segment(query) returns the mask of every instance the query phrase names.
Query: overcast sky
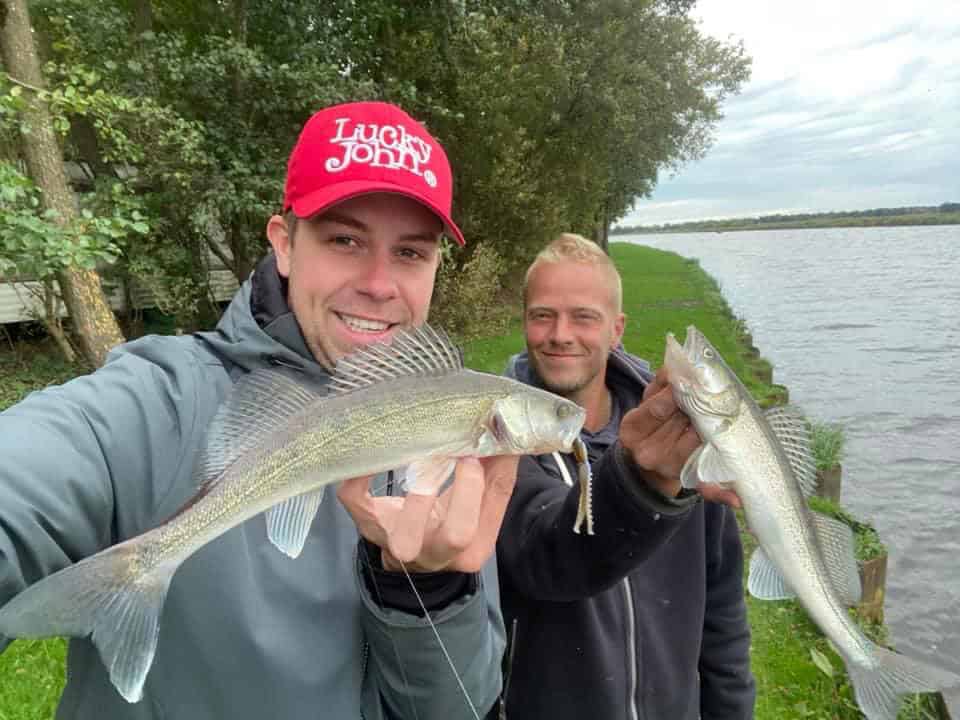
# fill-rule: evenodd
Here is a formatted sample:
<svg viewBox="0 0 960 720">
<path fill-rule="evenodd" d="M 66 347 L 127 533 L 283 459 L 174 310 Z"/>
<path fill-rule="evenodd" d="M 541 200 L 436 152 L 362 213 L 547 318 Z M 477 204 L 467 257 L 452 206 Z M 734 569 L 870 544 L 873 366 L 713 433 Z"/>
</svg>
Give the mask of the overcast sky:
<svg viewBox="0 0 960 720">
<path fill-rule="evenodd" d="M 735 217 L 784 212 L 807 212 L 960 202 L 960 0 L 920 0 L 886 3 L 875 0 L 808 0 L 799 3 L 776 0 L 699 0 L 695 13 L 707 35 L 742 39 L 753 62 L 752 76 L 739 95 L 727 100 L 712 146 L 704 160 L 683 167 L 675 176 L 663 175 L 651 198 L 638 201 L 620 225 L 657 224 L 712 217 Z"/>
</svg>

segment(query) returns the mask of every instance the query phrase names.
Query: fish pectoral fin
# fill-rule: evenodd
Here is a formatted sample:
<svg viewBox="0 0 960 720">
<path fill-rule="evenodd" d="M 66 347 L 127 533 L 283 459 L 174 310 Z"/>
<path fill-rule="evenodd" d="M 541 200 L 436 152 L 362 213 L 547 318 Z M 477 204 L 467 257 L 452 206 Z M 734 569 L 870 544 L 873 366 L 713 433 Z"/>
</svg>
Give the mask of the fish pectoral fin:
<svg viewBox="0 0 960 720">
<path fill-rule="evenodd" d="M 854 551 L 855 541 L 852 529 L 845 523 L 817 512 L 812 512 L 815 533 L 821 554 L 832 584 L 838 595 L 847 605 L 852 606 L 860 602 L 862 595 L 862 586 Z"/>
<path fill-rule="evenodd" d="M 405 492 L 426 495 L 434 495 L 438 494 L 455 469 L 456 459 L 443 456 L 436 456 L 413 462 L 403 469 L 401 485 Z"/>
<path fill-rule="evenodd" d="M 681 471 L 681 484 L 684 489 L 696 489 L 699 483 L 710 484 L 725 484 L 733 477 L 726 468 L 721 455 L 714 445 L 706 443 L 696 449 L 688 458 Z"/>
<path fill-rule="evenodd" d="M 163 563 L 147 573 L 136 573 L 140 563 L 134 540 L 101 552 L 45 578 L 29 587 L 0 609 L 0 634 L 10 637 L 36 638 L 58 636 L 91 637 L 116 689 L 131 704 L 142 698 L 144 684 L 156 650 L 161 612 L 170 581 L 179 563 Z"/>
<path fill-rule="evenodd" d="M 292 558 L 297 558 L 303 549 L 314 518 L 323 498 L 325 486 L 321 486 L 319 489 L 290 498 L 268 509 L 265 514 L 268 538 L 280 551 Z"/>
<path fill-rule="evenodd" d="M 779 570 L 769 558 L 762 548 L 758 547 L 754 551 L 751 557 L 748 581 L 748 590 L 753 597 L 762 600 L 777 600 L 794 599 L 796 595 L 787 584 Z"/>
</svg>

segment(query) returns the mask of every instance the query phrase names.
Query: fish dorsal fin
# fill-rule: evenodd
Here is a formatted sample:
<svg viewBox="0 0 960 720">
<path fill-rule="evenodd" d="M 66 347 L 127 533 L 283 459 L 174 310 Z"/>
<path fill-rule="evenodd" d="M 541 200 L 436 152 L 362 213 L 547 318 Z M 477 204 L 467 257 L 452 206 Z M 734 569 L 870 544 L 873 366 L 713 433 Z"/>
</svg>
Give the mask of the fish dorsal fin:
<svg viewBox="0 0 960 720">
<path fill-rule="evenodd" d="M 209 427 L 201 467 L 202 479 L 207 482 L 215 481 L 238 458 L 263 441 L 264 436 L 284 425 L 290 418 L 321 397 L 323 392 L 298 381 L 281 371 L 270 369 L 258 369 L 243 376 L 236 382 L 231 392 L 221 405 Z"/>
<path fill-rule="evenodd" d="M 817 486 L 816 471 L 810 446 L 810 431 L 806 419 L 795 406 L 776 406 L 766 411 L 765 416 L 787 457 L 804 496 L 808 497 L 814 494 Z"/>
<path fill-rule="evenodd" d="M 854 552 L 854 535 L 852 530 L 846 523 L 812 510 L 813 525 L 822 557 L 832 584 L 838 595 L 847 605 L 852 606 L 860 602 L 862 594 L 862 586 Z"/>
<path fill-rule="evenodd" d="M 462 352 L 444 332 L 427 325 L 399 332 L 390 343 L 375 343 L 361 347 L 338 361 L 329 387 L 331 393 L 342 394 L 400 377 L 434 377 L 462 370 L 464 366 Z"/>
</svg>

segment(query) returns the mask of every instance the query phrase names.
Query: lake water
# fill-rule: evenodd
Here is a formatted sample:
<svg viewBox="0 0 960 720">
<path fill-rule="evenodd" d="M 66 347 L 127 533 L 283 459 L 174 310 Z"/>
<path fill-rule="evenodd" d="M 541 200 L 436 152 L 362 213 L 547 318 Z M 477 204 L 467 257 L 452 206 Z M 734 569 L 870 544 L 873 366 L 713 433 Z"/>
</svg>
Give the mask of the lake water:
<svg viewBox="0 0 960 720">
<path fill-rule="evenodd" d="M 616 236 L 610 239 L 652 246 L 696 258 L 719 283 L 735 313 L 746 321 L 762 354 L 774 364 L 774 381 L 789 387 L 791 402 L 801 406 L 809 417 L 843 424 L 847 438 L 841 502 L 854 514 L 873 523 L 889 549 L 885 612 L 893 643 L 900 650 L 960 672 L 960 328 L 960 226 L 871 228 Z M 951 710 L 960 710 L 960 692 L 950 691 Z"/>
</svg>

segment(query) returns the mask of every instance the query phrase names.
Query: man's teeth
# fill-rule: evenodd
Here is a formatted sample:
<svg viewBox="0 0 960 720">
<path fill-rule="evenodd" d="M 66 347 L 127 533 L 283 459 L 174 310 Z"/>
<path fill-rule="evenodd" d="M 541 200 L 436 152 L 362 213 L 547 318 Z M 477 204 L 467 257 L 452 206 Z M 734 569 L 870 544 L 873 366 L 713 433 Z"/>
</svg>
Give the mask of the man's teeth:
<svg viewBox="0 0 960 720">
<path fill-rule="evenodd" d="M 365 332 L 380 332 L 384 331 L 389 327 L 389 323 L 380 321 L 370 320 L 344 315 L 339 315 L 344 322 L 351 330 Z"/>
</svg>

